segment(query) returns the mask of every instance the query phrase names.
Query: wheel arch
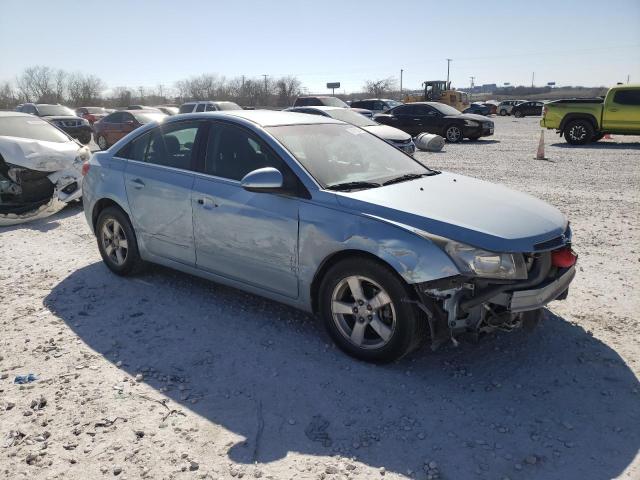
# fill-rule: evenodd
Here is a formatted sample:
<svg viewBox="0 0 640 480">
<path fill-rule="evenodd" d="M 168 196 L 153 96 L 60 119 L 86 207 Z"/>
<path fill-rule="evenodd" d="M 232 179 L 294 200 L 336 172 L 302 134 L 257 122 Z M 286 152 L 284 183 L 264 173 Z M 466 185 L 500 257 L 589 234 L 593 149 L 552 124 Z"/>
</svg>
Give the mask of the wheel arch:
<svg viewBox="0 0 640 480">
<path fill-rule="evenodd" d="M 94 232 L 96 231 L 96 224 L 99 216 L 101 212 L 107 208 L 112 207 L 118 208 L 131 222 L 131 217 L 125 208 L 112 198 L 106 197 L 95 202 L 94 206 L 93 206 L 91 219 Z"/>
<path fill-rule="evenodd" d="M 317 314 L 319 310 L 319 302 L 320 286 L 323 280 L 330 268 L 344 260 L 356 257 L 369 259 L 385 267 L 397 277 L 405 286 L 410 287 L 409 283 L 405 280 L 396 267 L 386 260 L 372 253 L 365 250 L 353 249 L 346 249 L 331 253 L 320 264 L 316 272 L 310 285 L 310 296 L 312 312 Z M 408 288 L 408 291 L 413 292 L 412 288 Z"/>
<path fill-rule="evenodd" d="M 565 115 L 562 120 L 559 129 L 561 135 L 569 122 L 576 120 L 585 120 L 589 121 L 594 129 L 594 131 L 598 131 L 599 129 L 597 120 L 594 115 L 585 113 L 570 113 Z"/>
</svg>

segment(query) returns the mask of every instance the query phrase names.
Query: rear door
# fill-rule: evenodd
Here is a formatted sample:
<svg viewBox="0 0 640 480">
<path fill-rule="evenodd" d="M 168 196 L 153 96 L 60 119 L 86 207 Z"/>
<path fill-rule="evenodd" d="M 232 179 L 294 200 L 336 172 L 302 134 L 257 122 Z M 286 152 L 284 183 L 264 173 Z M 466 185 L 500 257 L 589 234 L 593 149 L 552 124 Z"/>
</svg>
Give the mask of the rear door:
<svg viewBox="0 0 640 480">
<path fill-rule="evenodd" d="M 283 173 L 285 184 L 297 181 L 284 162 L 278 157 L 253 133 L 241 127 L 224 123 L 212 122 L 208 133 L 206 161 L 202 168 L 203 173 L 196 176 L 193 188 L 194 233 L 198 268 L 238 281 L 293 298 L 298 297 L 297 261 L 299 201 L 297 197 L 274 193 L 259 193 L 246 191 L 240 184 L 240 180 L 249 172 L 262 167 L 275 167 Z"/>
<path fill-rule="evenodd" d="M 196 121 L 183 121 L 157 127 L 132 141 L 117 155 L 129 159 L 125 171 L 125 181 L 127 196 L 137 236 L 146 251 L 157 256 L 191 266 L 195 265 L 195 252 L 191 200 L 194 172 L 199 150 L 199 133 L 202 122 Z"/>
<path fill-rule="evenodd" d="M 103 136 L 107 139 L 107 143 L 111 145 L 117 142 L 121 138 L 120 134 L 121 126 L 124 117 L 122 112 L 116 112 L 105 119 L 102 131 Z"/>
<path fill-rule="evenodd" d="M 640 133 L 640 88 L 627 88 L 614 91 L 612 100 L 605 104 L 603 114 L 603 128 L 621 132 Z"/>
<path fill-rule="evenodd" d="M 420 127 L 420 131 L 414 135 L 424 132 L 432 133 L 441 134 L 442 127 L 439 113 L 433 108 L 428 105 L 415 105 L 415 118 L 419 118 Z"/>
</svg>

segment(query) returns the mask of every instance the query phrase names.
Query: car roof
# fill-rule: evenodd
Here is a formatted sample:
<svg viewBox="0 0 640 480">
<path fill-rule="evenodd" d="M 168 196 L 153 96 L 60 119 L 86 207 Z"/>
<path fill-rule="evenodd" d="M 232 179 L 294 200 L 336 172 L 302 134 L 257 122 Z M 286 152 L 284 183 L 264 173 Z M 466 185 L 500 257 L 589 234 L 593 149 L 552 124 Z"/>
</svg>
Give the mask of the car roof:
<svg viewBox="0 0 640 480">
<path fill-rule="evenodd" d="M 319 105 L 321 106 L 307 106 L 291 107 L 292 111 L 294 109 L 298 110 L 303 109 L 315 109 L 323 111 L 340 110 L 345 110 L 345 108 L 343 107 L 329 106 Z"/>
<path fill-rule="evenodd" d="M 200 118 L 207 119 L 235 117 L 247 120 L 262 127 L 289 125 L 314 124 L 344 124 L 346 123 L 329 117 L 295 112 L 290 112 L 266 110 L 229 110 L 220 112 L 201 112 L 177 115 L 172 117 L 168 122 L 178 121 L 187 118 Z"/>
<path fill-rule="evenodd" d="M 367 98 L 366 99 L 356 100 L 353 101 L 397 101 L 395 100 L 383 98 Z"/>
</svg>

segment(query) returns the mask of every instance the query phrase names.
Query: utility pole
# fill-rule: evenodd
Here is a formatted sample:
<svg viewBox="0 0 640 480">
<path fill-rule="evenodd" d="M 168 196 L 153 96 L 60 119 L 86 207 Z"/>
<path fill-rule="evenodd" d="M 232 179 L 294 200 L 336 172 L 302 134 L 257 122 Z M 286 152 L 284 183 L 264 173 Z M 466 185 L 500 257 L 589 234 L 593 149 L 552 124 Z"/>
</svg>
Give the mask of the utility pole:
<svg viewBox="0 0 640 480">
<path fill-rule="evenodd" d="M 627 78 L 627 84 L 631 83 L 630 82 L 630 76 L 628 73 Z"/>
<path fill-rule="evenodd" d="M 475 77 L 474 76 L 470 76 L 471 83 L 471 87 L 473 90 L 474 86 L 474 81 Z"/>
<path fill-rule="evenodd" d="M 447 84 L 449 84 L 450 74 L 450 62 L 453 60 L 449 58 L 447 58 Z M 449 85 L 447 85 L 447 88 L 449 88 Z"/>
<path fill-rule="evenodd" d="M 535 76 L 535 72 L 532 72 L 532 80 L 531 87 L 534 88 L 534 82 Z"/>
<path fill-rule="evenodd" d="M 264 77 L 264 92 L 265 104 L 266 106 L 267 98 L 267 81 L 268 75 L 266 74 L 261 75 Z"/>
<path fill-rule="evenodd" d="M 402 97 L 403 87 L 403 69 L 401 69 L 400 72 L 400 94 Z"/>
</svg>

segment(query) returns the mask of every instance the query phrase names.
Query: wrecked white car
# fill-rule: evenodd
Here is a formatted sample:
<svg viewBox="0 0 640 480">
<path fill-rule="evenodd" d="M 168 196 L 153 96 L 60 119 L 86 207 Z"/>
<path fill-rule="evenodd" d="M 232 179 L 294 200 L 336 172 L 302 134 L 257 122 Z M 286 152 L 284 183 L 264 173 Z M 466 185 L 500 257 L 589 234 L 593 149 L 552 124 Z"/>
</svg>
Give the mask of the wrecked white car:
<svg viewBox="0 0 640 480">
<path fill-rule="evenodd" d="M 47 122 L 31 115 L 17 112 L 0 112 L 0 226 L 14 225 L 50 215 L 60 210 L 69 202 L 79 199 L 82 195 L 82 163 L 90 158 L 91 152 L 59 129 Z"/>
</svg>

